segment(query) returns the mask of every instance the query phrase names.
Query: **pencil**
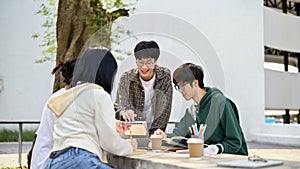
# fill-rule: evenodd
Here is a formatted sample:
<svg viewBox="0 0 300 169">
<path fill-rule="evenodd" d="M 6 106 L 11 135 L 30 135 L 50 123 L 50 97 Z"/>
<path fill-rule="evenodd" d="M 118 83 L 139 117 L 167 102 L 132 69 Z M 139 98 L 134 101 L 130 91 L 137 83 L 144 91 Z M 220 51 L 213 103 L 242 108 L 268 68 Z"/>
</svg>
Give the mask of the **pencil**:
<svg viewBox="0 0 300 169">
<path fill-rule="evenodd" d="M 197 134 L 197 133 L 196 129 L 194 125 L 192 125 L 192 129 L 194 133 L 195 137 Z"/>
<path fill-rule="evenodd" d="M 198 129 L 197 123 L 195 123 L 196 136 L 197 135 L 199 135 L 200 131 Z"/>
<path fill-rule="evenodd" d="M 190 132 L 192 136 L 193 134 L 191 127 L 188 127 L 188 128 Z"/>
<path fill-rule="evenodd" d="M 203 135 L 204 135 L 207 125 L 205 123 L 201 129 L 200 134 Z"/>
<path fill-rule="evenodd" d="M 130 130 L 130 141 L 132 141 L 132 130 Z"/>
</svg>

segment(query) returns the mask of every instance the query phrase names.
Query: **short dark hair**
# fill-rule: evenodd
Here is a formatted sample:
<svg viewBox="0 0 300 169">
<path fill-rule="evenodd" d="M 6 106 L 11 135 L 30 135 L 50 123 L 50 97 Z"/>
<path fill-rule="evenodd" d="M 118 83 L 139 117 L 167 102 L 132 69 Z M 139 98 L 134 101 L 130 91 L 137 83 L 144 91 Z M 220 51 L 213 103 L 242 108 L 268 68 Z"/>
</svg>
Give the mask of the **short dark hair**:
<svg viewBox="0 0 300 169">
<path fill-rule="evenodd" d="M 158 59 L 160 54 L 160 50 L 158 44 L 154 41 L 141 41 L 135 46 L 134 51 L 134 55 L 136 59 L 148 58 L 152 58 L 156 60 Z"/>
<path fill-rule="evenodd" d="M 199 87 L 203 89 L 204 87 L 203 78 L 204 80 L 204 74 L 203 69 L 201 66 L 193 64 L 194 63 L 184 63 L 175 70 L 173 74 L 173 82 L 176 87 L 179 82 L 190 82 L 194 80 L 198 80 Z"/>
<path fill-rule="evenodd" d="M 88 48 L 84 51 L 83 55 L 76 64 L 73 77 L 72 86 L 76 86 L 79 82 L 87 82 L 96 84 L 102 87 L 103 87 L 106 92 L 111 93 L 114 77 L 117 70 L 117 63 L 114 57 L 111 52 L 106 49 L 100 48 Z"/>
<path fill-rule="evenodd" d="M 60 71 L 64 79 L 64 83 L 67 85 L 71 84 L 72 76 L 73 78 L 73 73 L 77 58 L 75 58 L 73 59 L 68 61 L 64 63 L 62 61 L 58 61 L 60 62 L 53 68 L 52 73 L 53 75 L 57 70 L 61 70 Z"/>
</svg>

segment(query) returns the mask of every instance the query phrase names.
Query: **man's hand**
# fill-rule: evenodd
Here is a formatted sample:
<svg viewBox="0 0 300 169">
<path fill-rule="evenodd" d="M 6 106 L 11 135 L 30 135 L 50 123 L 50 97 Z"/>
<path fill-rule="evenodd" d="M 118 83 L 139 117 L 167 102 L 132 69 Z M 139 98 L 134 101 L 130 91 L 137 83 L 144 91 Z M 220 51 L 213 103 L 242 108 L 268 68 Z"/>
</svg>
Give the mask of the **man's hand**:
<svg viewBox="0 0 300 169">
<path fill-rule="evenodd" d="M 134 117 L 138 116 L 136 114 L 135 115 L 133 110 L 124 110 L 120 112 L 121 115 L 124 120 L 124 121 L 129 122 L 133 122 L 134 121 Z"/>
<path fill-rule="evenodd" d="M 167 138 L 167 136 L 161 129 L 157 129 L 154 133 L 156 135 L 162 135 L 163 139 L 166 138 Z"/>
<path fill-rule="evenodd" d="M 216 144 L 214 145 L 208 145 L 205 149 L 204 147 L 204 152 L 205 154 L 214 155 L 221 154 L 224 150 L 222 149 L 224 149 L 222 145 L 223 144 Z"/>
</svg>

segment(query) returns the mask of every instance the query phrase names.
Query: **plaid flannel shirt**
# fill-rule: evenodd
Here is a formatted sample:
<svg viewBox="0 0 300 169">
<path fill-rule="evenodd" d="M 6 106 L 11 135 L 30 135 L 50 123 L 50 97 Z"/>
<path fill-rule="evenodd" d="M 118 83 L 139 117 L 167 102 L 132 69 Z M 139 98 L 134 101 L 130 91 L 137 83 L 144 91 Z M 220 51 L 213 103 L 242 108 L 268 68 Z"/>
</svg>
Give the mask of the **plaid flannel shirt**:
<svg viewBox="0 0 300 169">
<path fill-rule="evenodd" d="M 149 131 L 150 136 L 157 129 L 165 130 L 171 113 L 172 99 L 173 90 L 172 85 L 170 70 L 166 68 L 162 67 L 156 65 L 155 67 L 156 77 L 153 88 L 154 88 L 154 94 L 151 100 L 152 108 L 152 112 L 154 116 L 154 119 Z M 138 69 L 132 69 L 122 74 L 119 82 L 118 87 L 116 98 L 114 106 L 116 111 L 116 119 L 122 120 L 122 117 L 120 117 L 120 111 L 124 110 L 128 110 L 130 109 L 134 111 L 137 115 L 136 120 L 142 120 L 144 106 L 145 96 L 143 87 L 139 77 Z"/>
</svg>

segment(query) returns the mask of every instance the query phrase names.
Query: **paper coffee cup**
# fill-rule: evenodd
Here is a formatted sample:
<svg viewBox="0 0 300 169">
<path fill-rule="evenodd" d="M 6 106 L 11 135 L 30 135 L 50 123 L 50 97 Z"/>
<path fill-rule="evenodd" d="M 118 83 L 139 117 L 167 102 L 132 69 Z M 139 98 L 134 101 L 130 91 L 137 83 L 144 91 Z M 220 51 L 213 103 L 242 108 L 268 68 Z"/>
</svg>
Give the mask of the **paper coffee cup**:
<svg viewBox="0 0 300 169">
<path fill-rule="evenodd" d="M 201 158 L 203 154 L 203 144 L 204 144 L 202 139 L 196 138 L 190 138 L 189 140 L 188 138 L 187 144 L 188 142 L 189 155 L 190 159 L 201 159 Z"/>
<path fill-rule="evenodd" d="M 162 136 L 160 135 L 151 135 L 150 137 L 152 146 L 152 150 L 161 150 L 162 142 Z"/>
</svg>

